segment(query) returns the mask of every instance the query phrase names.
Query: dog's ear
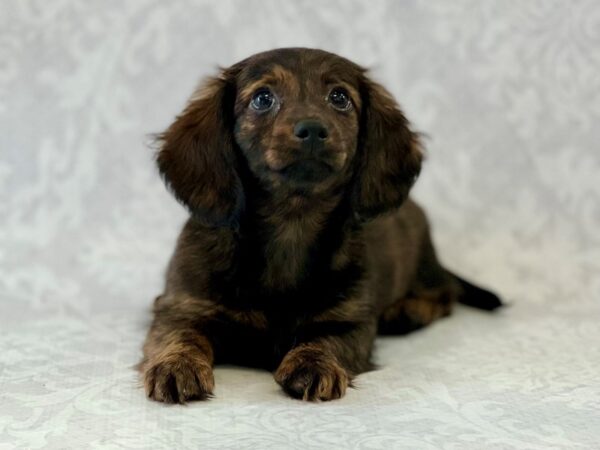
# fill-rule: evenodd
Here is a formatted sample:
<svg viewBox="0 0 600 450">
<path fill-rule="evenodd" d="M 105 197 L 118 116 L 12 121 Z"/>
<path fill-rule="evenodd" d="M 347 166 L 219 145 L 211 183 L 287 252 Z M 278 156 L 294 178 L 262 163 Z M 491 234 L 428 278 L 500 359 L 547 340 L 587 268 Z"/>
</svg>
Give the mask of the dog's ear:
<svg viewBox="0 0 600 450">
<path fill-rule="evenodd" d="M 391 94 L 380 85 L 366 78 L 362 80 L 361 92 L 362 100 L 361 125 L 359 137 L 359 157 L 353 196 L 353 208 L 358 220 L 363 221 L 400 206 L 407 197 L 409 191 L 420 172 L 422 157 L 421 146 L 417 134 L 411 131 L 407 120 L 399 109 Z"/>
<path fill-rule="evenodd" d="M 188 207 L 193 216 L 209 226 L 235 226 L 243 209 L 244 201 L 243 187 L 237 171 L 233 136 L 235 91 L 235 77 L 231 72 L 223 71 L 219 77 L 208 79 L 194 95 L 185 109 L 168 129 L 158 137 L 159 150 L 157 154 L 157 166 L 167 185 L 179 201 Z"/>
</svg>

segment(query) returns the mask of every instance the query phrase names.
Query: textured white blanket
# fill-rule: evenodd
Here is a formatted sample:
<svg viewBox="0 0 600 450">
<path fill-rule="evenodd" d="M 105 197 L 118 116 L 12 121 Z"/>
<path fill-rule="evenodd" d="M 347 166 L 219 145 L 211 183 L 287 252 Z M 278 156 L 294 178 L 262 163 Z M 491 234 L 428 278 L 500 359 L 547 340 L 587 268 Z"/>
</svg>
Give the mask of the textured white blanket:
<svg viewBox="0 0 600 450">
<path fill-rule="evenodd" d="M 363 1 L 291 2 L 265 1 L 109 1 L 99 2 L 61 1 L 46 2 L 18 1 L 0 3 L 0 448 L 54 448 L 409 449 L 600 448 L 600 101 L 600 5 L 596 2 Z M 259 50 L 292 45 L 326 48 L 375 69 L 374 76 L 392 90 L 416 128 L 427 133 L 428 160 L 414 194 L 430 214 L 440 258 L 456 271 L 500 293 L 512 306 L 492 315 L 460 306 L 451 317 L 406 337 L 379 339 L 376 356 L 381 369 L 361 375 L 343 400 L 309 405 L 283 396 L 269 373 L 233 367 L 216 368 L 216 397 L 209 402 L 169 407 L 145 399 L 132 366 L 139 360 L 153 297 L 161 292 L 163 272 L 185 214 L 165 190 L 153 166 L 147 136 L 166 128 L 200 78 Z"/>
</svg>

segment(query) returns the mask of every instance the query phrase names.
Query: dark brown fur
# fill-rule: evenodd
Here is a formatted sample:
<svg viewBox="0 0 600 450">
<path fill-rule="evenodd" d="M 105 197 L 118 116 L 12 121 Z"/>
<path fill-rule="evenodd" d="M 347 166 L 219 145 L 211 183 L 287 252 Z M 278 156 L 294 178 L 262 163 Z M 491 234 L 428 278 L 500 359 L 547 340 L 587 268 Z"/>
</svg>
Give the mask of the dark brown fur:
<svg viewBox="0 0 600 450">
<path fill-rule="evenodd" d="M 165 291 L 155 302 L 154 319 L 145 344 L 141 369 L 147 395 L 158 401 L 179 402 L 210 397 L 214 385 L 212 370 L 214 363 L 229 362 L 268 368 L 288 395 L 307 400 L 328 400 L 342 397 L 354 376 L 371 368 L 370 357 L 376 332 L 403 334 L 449 314 L 454 301 L 461 300 L 490 310 L 499 305 L 498 298 L 451 275 L 437 263 L 423 211 L 406 197 L 420 170 L 422 155 L 418 138 L 386 89 L 367 78 L 364 70 L 346 59 L 315 49 L 281 49 L 256 55 L 222 71 L 221 76 L 208 80 L 162 137 L 156 163 L 175 196 L 190 209 L 191 215 L 182 232 L 169 267 Z M 294 125 L 305 119 L 318 120 L 329 133 L 323 145 L 307 144 L 295 134 Z M 248 105 L 257 90 L 266 87 L 276 94 L 276 109 L 258 113 Z M 349 110 L 340 111 L 327 102 L 329 93 L 334 88 L 344 88 L 353 101 Z"/>
</svg>

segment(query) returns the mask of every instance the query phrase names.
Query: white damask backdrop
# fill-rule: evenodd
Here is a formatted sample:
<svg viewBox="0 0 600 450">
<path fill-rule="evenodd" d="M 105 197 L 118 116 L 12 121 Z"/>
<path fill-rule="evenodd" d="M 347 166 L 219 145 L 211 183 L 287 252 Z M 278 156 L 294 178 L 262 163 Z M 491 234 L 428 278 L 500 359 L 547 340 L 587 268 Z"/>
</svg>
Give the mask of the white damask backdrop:
<svg viewBox="0 0 600 450">
<path fill-rule="evenodd" d="M 0 11 L 0 448 L 248 448 L 267 449 L 600 448 L 600 1 L 511 0 L 343 1 L 275 0 L 163 1 L 3 0 Z M 228 367 L 216 369 L 216 398 L 205 403 L 169 407 L 146 401 L 132 366 L 138 361 L 153 297 L 160 293 L 164 269 L 186 212 L 166 192 L 153 165 L 149 134 L 165 129 L 203 76 L 256 52 L 282 46 L 320 47 L 343 55 L 365 66 L 393 92 L 417 130 L 427 133 L 428 160 L 414 193 L 430 214 L 441 259 L 458 272 L 498 291 L 512 305 L 494 316 L 462 307 L 451 317 L 411 336 L 378 340 L 377 360 L 382 369 L 363 375 L 344 399 L 326 404 L 306 404 L 285 398 L 267 372 Z"/>
</svg>

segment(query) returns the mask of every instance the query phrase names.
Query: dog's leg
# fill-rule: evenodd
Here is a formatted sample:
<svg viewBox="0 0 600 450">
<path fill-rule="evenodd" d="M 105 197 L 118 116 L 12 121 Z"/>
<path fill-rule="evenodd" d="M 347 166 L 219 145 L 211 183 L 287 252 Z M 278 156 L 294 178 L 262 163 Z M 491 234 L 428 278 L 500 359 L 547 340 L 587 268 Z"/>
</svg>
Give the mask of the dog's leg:
<svg viewBox="0 0 600 450">
<path fill-rule="evenodd" d="M 431 237 L 428 231 L 424 234 L 416 271 L 407 294 L 384 309 L 379 319 L 379 334 L 405 334 L 423 327 L 437 319 L 450 315 L 454 304 L 459 302 L 483 309 L 492 310 L 502 305 L 500 300 L 495 294 L 473 285 L 449 272 L 439 263 L 431 241 Z"/>
<path fill-rule="evenodd" d="M 406 294 L 384 309 L 379 319 L 379 334 L 405 334 L 423 327 L 437 319 L 450 315 L 454 303 L 460 299 L 461 289 L 456 279 L 443 268 L 437 258 L 428 230 L 423 235 L 418 262 L 414 276 L 410 284 L 410 288 Z"/>
<path fill-rule="evenodd" d="M 379 327 L 378 332 L 381 334 L 405 334 L 423 327 L 437 319 L 447 316 L 451 314 L 452 306 L 456 299 L 456 294 L 454 290 L 449 287 L 435 290 L 431 289 L 412 294 L 405 298 L 399 300 L 387 308 L 382 314 L 379 319 Z"/>
<path fill-rule="evenodd" d="M 292 348 L 285 356 L 274 374 L 275 379 L 282 387 L 284 391 L 292 397 L 310 401 L 325 401 L 339 398 L 343 396 L 354 375 L 370 369 L 371 365 L 369 360 L 376 331 L 376 322 L 372 321 L 367 323 L 346 323 L 343 327 L 333 323 L 327 324 L 319 323 L 318 328 L 322 331 L 321 336 L 306 340 Z M 332 332 L 337 329 L 335 334 L 327 335 L 327 329 L 330 324 Z"/>
<path fill-rule="evenodd" d="M 210 315 L 210 304 L 188 299 L 177 299 L 169 304 L 165 304 L 160 296 L 156 301 L 154 310 L 155 316 L 144 345 L 144 357 L 139 366 L 147 396 L 155 400 L 168 403 L 184 403 L 189 400 L 203 400 L 210 396 L 214 387 L 212 367 L 214 358 L 212 345 L 208 338 L 201 332 L 203 319 Z"/>
</svg>

